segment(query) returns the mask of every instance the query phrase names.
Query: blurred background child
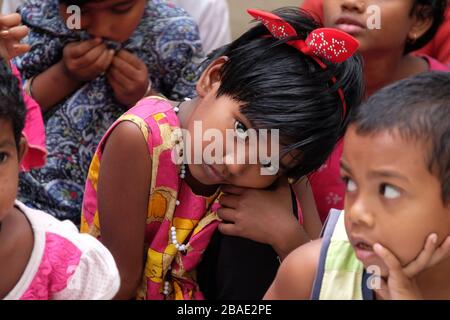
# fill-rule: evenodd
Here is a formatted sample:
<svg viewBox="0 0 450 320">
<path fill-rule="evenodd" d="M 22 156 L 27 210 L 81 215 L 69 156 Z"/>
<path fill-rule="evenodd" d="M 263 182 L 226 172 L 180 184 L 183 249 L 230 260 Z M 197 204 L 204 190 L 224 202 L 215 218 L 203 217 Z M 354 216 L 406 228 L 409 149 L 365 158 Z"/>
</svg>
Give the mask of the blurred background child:
<svg viewBox="0 0 450 320">
<path fill-rule="evenodd" d="M 108 127 L 124 112 L 149 92 L 159 92 L 171 98 L 180 99 L 195 94 L 195 80 L 200 72 L 199 64 L 204 58 L 196 25 L 185 12 L 159 0 L 135 0 L 131 1 L 105 0 L 101 1 L 29 0 L 20 9 L 24 24 L 31 29 L 26 42 L 31 46 L 31 51 L 15 59 L 15 63 L 26 80 L 25 88 L 39 104 L 44 114 L 48 154 L 47 163 L 44 168 L 21 174 L 19 198 L 32 207 L 44 210 L 61 219 L 70 219 L 79 224 L 84 185 L 88 168 L 97 145 Z M 66 12 L 70 4 L 79 5 L 81 10 L 81 24 L 78 31 L 69 29 L 71 14 Z"/>
</svg>

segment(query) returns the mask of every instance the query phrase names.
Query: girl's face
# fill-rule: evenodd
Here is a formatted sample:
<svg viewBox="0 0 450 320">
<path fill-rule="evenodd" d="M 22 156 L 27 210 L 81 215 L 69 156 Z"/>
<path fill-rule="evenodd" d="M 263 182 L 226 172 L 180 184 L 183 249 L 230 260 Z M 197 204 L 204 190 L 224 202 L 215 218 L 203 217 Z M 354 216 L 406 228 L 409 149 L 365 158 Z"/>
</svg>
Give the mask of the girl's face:
<svg viewBox="0 0 450 320">
<path fill-rule="evenodd" d="M 19 164 L 21 158 L 26 151 L 26 143 L 24 139 L 21 140 L 19 146 L 20 151 L 18 152 L 13 132 L 12 122 L 4 119 L 0 119 L 0 221 L 2 221 L 12 210 L 17 193 L 19 176 Z"/>
<path fill-rule="evenodd" d="M 444 205 L 441 196 L 441 183 L 437 177 L 429 172 L 426 157 L 425 144 L 412 140 L 403 139 L 397 132 L 384 131 L 376 134 L 364 135 L 357 134 L 354 126 L 350 126 L 345 136 L 344 149 L 341 164 L 341 174 L 347 186 L 345 204 L 345 223 L 347 233 L 358 258 L 362 261 L 365 267 L 374 266 L 380 267 L 381 275 L 387 276 L 387 268 L 374 253 L 372 248 L 375 243 L 379 243 L 388 249 L 398 258 L 402 265 L 406 265 L 414 260 L 423 249 L 427 237 L 434 232 L 438 235 L 438 243 L 441 244 L 450 233 L 450 206 Z"/>
<path fill-rule="evenodd" d="M 186 147 L 190 152 L 189 158 L 193 160 L 196 154 L 199 161 L 189 164 L 189 169 L 193 177 L 203 185 L 210 185 L 231 184 L 236 186 L 252 188 L 266 188 L 273 184 L 276 180 L 287 167 L 291 167 L 295 164 L 290 155 L 283 157 L 279 162 L 279 170 L 270 175 L 262 174 L 266 166 L 270 172 L 270 164 L 263 165 L 261 159 L 265 155 L 273 160 L 278 154 L 272 147 L 277 143 L 276 138 L 269 134 L 267 139 L 263 136 L 256 135 L 250 138 L 252 124 L 241 112 L 241 104 L 227 96 L 216 97 L 220 84 L 218 77 L 218 71 L 224 63 L 220 58 L 217 62 L 213 63 L 203 74 L 197 85 L 197 91 L 199 95 L 198 103 L 187 119 L 185 126 L 190 135 L 190 140 L 185 137 Z M 266 149 L 259 149 L 263 144 Z M 253 153 L 258 158 L 251 158 Z M 261 157 L 257 154 L 261 151 Z"/>
<path fill-rule="evenodd" d="M 145 10 L 146 0 L 99 0 L 89 2 L 81 7 L 81 29 L 86 31 L 93 37 L 99 37 L 104 39 L 122 43 L 129 39 L 139 24 Z M 61 16 L 67 21 L 72 16 L 67 11 L 67 5 L 60 5 Z"/>
<path fill-rule="evenodd" d="M 428 30 L 430 21 L 420 20 L 414 15 L 410 15 L 415 0 L 324 0 L 324 25 L 327 27 L 336 28 L 348 33 L 355 37 L 360 43 L 360 51 L 363 53 L 389 50 L 390 51 L 397 50 L 402 53 L 408 40 L 413 38 L 418 39 Z"/>
</svg>

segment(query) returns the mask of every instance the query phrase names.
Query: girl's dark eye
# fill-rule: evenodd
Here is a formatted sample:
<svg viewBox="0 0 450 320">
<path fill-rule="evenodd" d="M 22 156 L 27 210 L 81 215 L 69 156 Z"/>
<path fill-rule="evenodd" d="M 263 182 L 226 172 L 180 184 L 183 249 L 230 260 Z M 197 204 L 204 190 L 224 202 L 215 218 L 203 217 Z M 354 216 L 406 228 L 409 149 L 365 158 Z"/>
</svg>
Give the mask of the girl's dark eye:
<svg viewBox="0 0 450 320">
<path fill-rule="evenodd" d="M 238 138 L 244 140 L 248 137 L 248 128 L 242 123 L 241 122 L 236 120 L 235 125 L 235 131 Z"/>
<path fill-rule="evenodd" d="M 0 152 L 0 164 L 4 163 L 7 159 L 8 157 L 9 156 L 5 153 Z"/>
<path fill-rule="evenodd" d="M 261 166 L 265 169 L 271 174 L 276 174 L 278 171 L 277 167 L 276 169 L 275 167 L 270 160 L 264 160 L 266 161 L 261 161 Z"/>
</svg>

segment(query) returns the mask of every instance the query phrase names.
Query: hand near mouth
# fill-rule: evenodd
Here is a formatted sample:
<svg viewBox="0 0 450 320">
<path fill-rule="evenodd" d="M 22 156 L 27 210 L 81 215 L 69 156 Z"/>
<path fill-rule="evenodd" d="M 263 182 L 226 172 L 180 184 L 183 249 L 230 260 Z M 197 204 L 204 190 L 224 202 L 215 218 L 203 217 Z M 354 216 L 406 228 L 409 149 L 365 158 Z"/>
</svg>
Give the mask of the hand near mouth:
<svg viewBox="0 0 450 320">
<path fill-rule="evenodd" d="M 414 261 L 403 267 L 395 255 L 378 243 L 373 246 L 374 252 L 383 260 L 389 271 L 389 275 L 387 279 L 381 279 L 381 287 L 375 290 L 381 298 L 385 300 L 415 300 L 424 299 L 417 284 L 416 277 L 422 272 L 436 265 L 450 256 L 450 236 L 437 248 L 437 234 L 431 234 L 427 239 L 423 249 Z"/>
</svg>

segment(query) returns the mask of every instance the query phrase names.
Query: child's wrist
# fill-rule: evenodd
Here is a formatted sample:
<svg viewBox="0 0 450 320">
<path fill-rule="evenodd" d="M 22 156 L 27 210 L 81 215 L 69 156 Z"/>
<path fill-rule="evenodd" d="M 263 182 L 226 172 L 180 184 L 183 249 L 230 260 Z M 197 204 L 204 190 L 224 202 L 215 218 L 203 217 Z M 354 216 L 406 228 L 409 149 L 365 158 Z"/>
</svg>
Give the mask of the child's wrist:
<svg viewBox="0 0 450 320">
<path fill-rule="evenodd" d="M 66 82 L 73 83 L 74 85 L 78 85 L 82 83 L 82 81 L 78 80 L 76 76 L 72 74 L 68 68 L 66 66 L 63 60 L 61 60 L 57 65 L 59 72 Z"/>
</svg>

